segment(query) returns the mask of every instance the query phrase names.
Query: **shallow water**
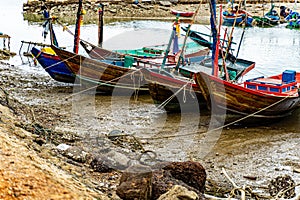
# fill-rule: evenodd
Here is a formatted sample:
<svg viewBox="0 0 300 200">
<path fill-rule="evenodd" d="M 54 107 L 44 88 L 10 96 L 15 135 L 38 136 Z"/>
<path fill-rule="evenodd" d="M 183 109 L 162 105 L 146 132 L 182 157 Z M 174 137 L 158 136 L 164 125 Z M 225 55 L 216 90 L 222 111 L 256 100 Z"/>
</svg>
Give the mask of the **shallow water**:
<svg viewBox="0 0 300 200">
<path fill-rule="evenodd" d="M 9 77 L 11 82 L 2 80 L 11 94 L 20 101 L 32 107 L 48 108 L 50 113 L 56 113 L 68 116 L 68 118 L 54 122 L 54 129 L 67 130 L 85 135 L 86 147 L 100 148 L 92 139 L 94 135 L 105 135 L 114 129 L 133 135 L 142 141 L 145 148 L 156 152 L 159 159 L 175 161 L 181 161 L 191 159 L 201 161 L 207 169 L 209 178 L 224 181 L 224 177 L 221 173 L 221 168 L 225 167 L 238 184 L 246 184 L 254 185 L 267 184 L 267 180 L 283 174 L 290 174 L 296 181 L 300 182 L 300 175 L 293 172 L 292 167 L 300 168 L 300 152 L 298 147 L 300 142 L 299 129 L 300 111 L 296 111 L 294 115 L 283 120 L 269 125 L 225 127 L 208 133 L 205 131 L 214 129 L 215 125 L 207 115 L 206 111 L 200 109 L 200 113 L 167 114 L 153 105 L 150 96 L 141 96 L 137 98 L 124 96 L 108 96 L 96 94 L 92 92 L 75 94 L 79 88 L 72 89 L 71 85 L 54 82 L 40 66 L 34 66 L 31 59 L 18 55 L 8 61 L 15 67 L 1 66 L 1 78 Z M 270 75 L 281 73 L 286 69 L 300 70 L 300 31 L 290 30 L 283 27 L 264 28 L 246 28 L 239 55 L 240 58 L 256 61 L 256 69 L 249 73 L 245 78 L 261 75 Z M 132 21 L 128 22 L 117 22 L 104 25 L 104 47 L 110 49 L 126 49 L 158 44 L 167 43 L 172 25 L 170 22 L 152 21 Z M 21 45 L 21 40 L 37 42 L 44 42 L 42 35 L 42 28 L 40 24 L 33 24 L 23 21 L 21 13 L 22 4 L 14 0 L 1 6 L 0 12 L 2 32 L 11 35 L 11 50 L 18 53 Z M 60 27 L 55 24 L 56 35 L 61 46 L 72 48 L 73 38 Z M 81 32 L 84 39 L 93 43 L 97 43 L 97 25 L 84 25 Z M 238 48 L 239 39 L 243 32 L 243 28 L 235 28 L 233 34 L 236 52 Z M 193 29 L 209 34 L 209 30 L 207 26 L 196 24 Z M 259 177 L 257 181 L 250 181 L 244 178 L 243 175 L 251 175 Z M 74 26 L 69 26 L 70 30 L 74 30 Z M 224 32 L 226 27 L 222 27 Z"/>
</svg>

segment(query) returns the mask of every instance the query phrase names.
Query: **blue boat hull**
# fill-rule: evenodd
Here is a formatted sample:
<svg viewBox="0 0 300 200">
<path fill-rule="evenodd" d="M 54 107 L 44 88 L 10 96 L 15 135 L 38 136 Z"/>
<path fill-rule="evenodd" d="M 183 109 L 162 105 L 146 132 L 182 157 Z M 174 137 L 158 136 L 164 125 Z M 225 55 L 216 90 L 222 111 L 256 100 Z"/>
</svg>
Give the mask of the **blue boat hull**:
<svg viewBox="0 0 300 200">
<path fill-rule="evenodd" d="M 244 14 L 240 14 L 237 16 L 229 13 L 225 11 L 223 14 L 223 25 L 231 26 L 235 23 L 236 26 L 243 25 L 241 24 L 246 23 L 245 25 L 248 27 L 252 27 L 253 25 L 254 20 L 251 16 L 247 16 Z"/>
<path fill-rule="evenodd" d="M 45 53 L 38 49 L 34 47 L 33 47 L 31 51 L 31 52 L 35 58 L 36 58 L 39 63 L 52 78 L 57 81 L 67 83 L 74 83 L 75 79 L 75 77 L 73 74 L 65 64 L 65 63 L 61 61 L 61 60 L 58 56 Z"/>
</svg>

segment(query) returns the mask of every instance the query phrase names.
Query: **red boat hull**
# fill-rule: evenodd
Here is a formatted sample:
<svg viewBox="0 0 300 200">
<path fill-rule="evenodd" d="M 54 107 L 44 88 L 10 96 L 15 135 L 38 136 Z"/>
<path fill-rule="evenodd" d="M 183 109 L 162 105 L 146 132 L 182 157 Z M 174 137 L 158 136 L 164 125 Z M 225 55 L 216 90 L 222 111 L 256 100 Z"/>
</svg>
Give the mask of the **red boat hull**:
<svg viewBox="0 0 300 200">
<path fill-rule="evenodd" d="M 194 12 L 188 12 L 173 10 L 171 10 L 171 14 L 176 15 L 177 17 L 177 15 L 185 17 L 191 17 L 196 13 Z"/>
<path fill-rule="evenodd" d="M 162 108 L 169 112 L 177 112 L 194 111 L 201 105 L 200 107 L 205 107 L 205 101 L 197 84 L 195 84 L 193 80 L 188 81 L 188 79 L 182 79 L 173 77 L 155 72 L 150 69 L 141 69 L 141 73 L 142 72 L 149 88 L 149 92 L 154 102 L 157 106 Z"/>
<path fill-rule="evenodd" d="M 250 89 L 238 84 L 227 81 L 221 79 L 205 73 L 200 72 L 196 74 L 196 81 L 200 88 L 202 93 L 208 104 L 211 109 L 215 108 L 215 110 L 220 109 L 226 110 L 227 112 L 251 117 L 276 118 L 281 118 L 291 114 L 295 109 L 299 107 L 300 99 L 298 93 L 298 87 L 285 94 L 277 94 L 271 93 Z M 300 75 L 298 72 L 297 75 L 296 82 L 299 83 L 300 81 Z M 278 76 L 273 76 L 273 78 L 282 78 L 279 74 Z"/>
</svg>

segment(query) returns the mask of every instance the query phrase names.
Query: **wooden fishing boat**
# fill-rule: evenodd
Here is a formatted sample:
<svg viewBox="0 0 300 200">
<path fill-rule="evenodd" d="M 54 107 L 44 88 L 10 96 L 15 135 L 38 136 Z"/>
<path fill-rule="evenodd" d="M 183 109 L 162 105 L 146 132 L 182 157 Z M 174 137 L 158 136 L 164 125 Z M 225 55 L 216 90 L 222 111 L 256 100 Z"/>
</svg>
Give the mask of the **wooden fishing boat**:
<svg viewBox="0 0 300 200">
<path fill-rule="evenodd" d="M 196 12 L 188 11 L 180 11 L 172 9 L 171 10 L 171 14 L 178 16 L 185 17 L 192 17 L 195 13 Z"/>
<path fill-rule="evenodd" d="M 76 77 L 73 73 L 67 66 L 53 50 L 52 48 L 47 45 L 43 45 L 41 44 L 35 43 L 35 45 L 44 46 L 43 48 L 37 49 L 34 45 L 30 51 L 34 58 L 34 61 L 37 61 L 53 79 L 60 82 L 71 83 L 75 82 Z M 58 42 L 53 28 L 53 20 L 57 20 L 55 17 L 51 17 L 49 12 L 45 6 L 43 6 L 44 10 L 43 13 L 45 21 L 43 24 L 44 29 L 43 31 L 44 39 L 46 39 L 46 35 L 50 32 L 50 40 L 51 44 L 58 46 Z M 82 0 L 80 0 L 78 8 L 76 24 L 76 28 L 74 46 L 74 52 L 78 52 L 79 39 L 78 41 L 80 30 L 80 20 L 82 20 L 80 16 L 82 8 Z"/>
<path fill-rule="evenodd" d="M 123 63 L 121 67 L 131 65 L 135 58 L 143 58 L 137 63 L 138 67 L 151 67 L 156 65 L 160 65 L 163 63 L 164 57 L 158 54 L 166 51 L 162 46 L 167 49 L 166 45 L 161 45 L 161 48 L 158 48 L 158 46 L 148 47 L 142 48 L 143 53 L 138 55 L 130 56 L 127 54 L 123 54 L 105 49 L 99 47 L 85 41 L 81 40 L 80 43 L 84 48 L 90 57 L 97 59 L 99 61 L 111 62 L 116 61 L 119 63 Z M 58 81 L 63 82 L 74 82 L 76 71 L 75 69 L 75 73 L 71 71 L 62 60 L 61 61 L 52 49 L 51 54 L 44 55 L 44 52 L 39 52 L 35 47 L 32 53 L 37 59 L 44 68 L 49 73 L 51 77 Z M 186 60 L 183 62 L 194 62 L 200 55 L 200 57 L 209 53 L 209 49 L 201 46 L 194 42 L 189 42 L 186 46 L 186 50 L 184 56 Z M 168 54 L 166 58 L 165 66 L 173 67 L 177 64 L 179 57 L 180 52 L 173 52 Z M 54 31 L 50 25 L 51 34 L 51 38 L 55 38 Z M 81 77 L 88 82 L 93 82 L 96 80 Z M 52 48 L 47 48 L 49 52 Z M 179 42 L 173 42 L 175 45 Z M 172 47 L 178 49 L 180 47 Z M 173 38 L 172 42 L 173 41 L 177 38 Z M 55 41 L 57 44 L 57 40 L 52 40 Z M 136 52 L 137 50 L 131 50 Z M 148 56 L 151 54 L 152 56 Z"/>
<path fill-rule="evenodd" d="M 253 16 L 253 18 L 255 21 L 255 25 L 261 27 L 272 27 L 280 24 L 280 17 L 276 10 L 274 10 L 275 5 L 273 3 L 271 6 L 271 9 L 265 14 L 261 17 L 262 16 Z"/>
<path fill-rule="evenodd" d="M 299 95 L 300 73 L 291 70 L 287 70 L 278 75 L 267 77 L 259 77 L 247 80 L 242 82 L 238 82 L 239 76 L 232 80 L 228 79 L 228 69 L 227 65 L 222 65 L 225 76 L 221 76 L 219 66 L 212 62 L 212 71 L 208 72 L 202 71 L 195 74 L 195 80 L 201 90 L 202 94 L 206 101 L 208 106 L 212 110 L 212 114 L 216 114 L 220 111 L 227 113 L 226 115 L 230 113 L 239 116 L 243 116 L 246 118 L 252 118 L 279 119 L 291 114 L 299 105 L 300 100 Z M 213 48 L 217 47 L 218 41 L 216 26 L 213 19 L 211 20 L 212 24 L 211 24 L 213 39 Z M 240 76 L 242 76 L 255 66 L 251 66 L 243 71 Z M 212 13 L 211 17 L 215 19 L 216 13 L 212 8 L 211 13 Z M 212 5 L 211 7 L 215 8 L 216 2 L 211 0 Z M 217 53 L 212 55 L 212 61 L 217 55 L 218 51 L 214 51 Z"/>
<path fill-rule="evenodd" d="M 148 86 L 150 94 L 155 104 L 159 107 L 163 109 L 168 112 L 176 112 L 189 111 L 198 108 L 199 106 L 203 108 L 206 102 L 202 95 L 199 85 L 196 84 L 194 78 L 195 73 L 202 71 L 210 72 L 212 69 L 212 61 L 210 55 L 206 55 L 189 65 L 180 65 L 176 71 L 174 71 L 174 68 L 155 69 L 149 68 L 145 69 L 141 69 Z M 229 72 L 231 72 L 229 78 L 233 80 L 237 79 L 248 72 L 255 66 L 254 62 L 242 59 L 236 59 L 234 62 L 229 59 L 225 61 Z M 219 67 L 221 68 L 223 64 L 223 60 L 220 56 L 219 61 Z M 199 104 L 195 108 L 195 103 Z"/>
<path fill-rule="evenodd" d="M 125 49 L 119 50 L 115 50 L 115 52 L 125 55 L 130 55 L 135 57 L 144 58 L 152 58 L 163 57 L 163 52 L 165 51 L 161 48 L 156 48 L 146 47 L 142 47 L 144 48 L 136 49 L 132 49 L 127 50 Z"/>
<path fill-rule="evenodd" d="M 213 43 L 203 37 L 204 36 L 211 38 L 213 36 L 205 34 L 192 30 L 189 30 L 188 32 L 188 36 L 194 41 L 200 45 L 209 48 L 211 51 Z M 220 49 L 219 52 L 220 55 L 223 51 L 224 56 L 225 54 L 227 55 L 226 58 L 228 60 L 235 61 L 236 59 L 236 57 L 232 54 L 229 52 L 227 53 Z M 188 29 L 189 28 L 184 27 L 182 27 L 182 31 L 183 29 L 186 33 Z M 231 41 L 231 44 L 236 44 L 235 42 Z M 227 43 L 228 43 L 228 41 L 224 41 Z"/>
<path fill-rule="evenodd" d="M 287 23 L 286 28 L 293 29 L 300 29 L 300 16 L 299 12 L 291 10 L 290 8 L 286 8 L 285 6 L 281 6 L 280 9 L 281 10 L 280 13 L 281 19 L 280 23 L 283 23 L 281 24 Z"/>
<path fill-rule="evenodd" d="M 88 42 L 83 40 L 80 40 L 80 43 L 81 45 L 90 57 L 93 58 L 100 60 L 111 59 L 119 59 L 124 57 L 124 54 L 121 54 L 117 52 L 112 51 L 99 47 Z"/>
<path fill-rule="evenodd" d="M 126 50 L 127 49 L 121 50 L 113 50 L 113 51 L 123 55 L 129 55 L 134 57 L 150 59 L 153 58 L 163 58 L 168 44 L 162 44 L 160 45 L 146 46 L 138 49 Z M 193 41 L 189 42 L 185 45 L 185 56 L 188 57 L 193 57 L 198 55 L 196 54 L 198 54 L 202 55 L 202 51 L 204 48 L 204 47 Z M 177 50 L 182 48 L 182 44 L 178 44 Z M 96 48 L 98 47 L 93 47 Z"/>
<path fill-rule="evenodd" d="M 113 92 L 115 87 L 126 90 L 126 92 L 129 90 L 141 90 L 148 91 L 147 85 L 140 72 L 139 69 L 144 68 L 158 68 L 162 66 L 163 58 L 159 62 L 152 59 L 148 60 L 134 58 L 130 56 L 125 56 L 124 59 L 113 59 L 99 60 L 86 57 L 82 55 L 75 54 L 71 52 L 53 46 L 51 47 L 60 58 L 68 67 L 82 82 L 81 83 L 98 85 L 97 88 L 98 91 L 106 92 L 110 93 Z M 170 61 L 166 63 L 165 67 L 173 68 L 176 66 L 176 62 Z M 198 57 L 194 57 L 189 59 L 193 61 L 199 59 Z M 207 55 L 208 51 L 205 49 L 202 56 Z"/>
<path fill-rule="evenodd" d="M 252 27 L 254 22 L 254 20 L 251 14 L 244 10 L 240 10 L 236 11 L 236 10 L 231 9 L 226 11 L 225 10 L 222 14 L 223 20 L 223 25 L 229 26 L 233 26 L 235 24 L 236 26 L 240 26 L 244 25 L 248 27 Z"/>
<path fill-rule="evenodd" d="M 280 17 L 278 16 L 264 15 L 263 17 L 257 16 L 253 16 L 253 18 L 255 21 L 255 26 L 262 27 L 272 27 L 280 24 Z"/>
<path fill-rule="evenodd" d="M 202 93 L 210 108 L 215 107 L 215 109 L 220 109 L 225 110 L 229 113 L 231 113 L 244 116 L 264 118 L 283 118 L 292 113 L 295 109 L 299 107 L 300 98 L 299 97 L 299 93 L 300 73 L 295 73 L 297 72 L 288 70 L 276 76 L 254 78 L 241 83 L 231 82 L 233 81 L 227 81 L 204 72 L 200 72 L 196 74 L 196 81 L 200 88 Z"/>
<path fill-rule="evenodd" d="M 98 59 L 116 59 L 124 57 L 126 55 L 132 56 L 136 58 L 155 59 L 161 59 L 165 56 L 165 52 L 167 48 L 168 44 L 156 45 L 152 46 L 148 46 L 137 49 L 127 50 L 112 50 L 114 51 L 107 50 L 87 42 L 82 40 L 80 43 L 86 52 L 91 58 Z M 192 41 L 193 42 L 189 42 L 184 46 L 186 46 L 185 51 L 185 57 L 188 58 L 199 56 L 203 55 L 203 50 L 206 49 L 204 45 L 203 47 L 202 45 Z M 170 57 L 175 55 L 178 51 L 176 52 L 171 52 Z M 182 48 L 182 45 L 178 44 L 179 45 L 175 48 L 178 49 Z"/>
<path fill-rule="evenodd" d="M 205 101 L 201 93 L 200 89 L 193 79 L 187 78 L 177 73 L 175 74 L 166 70 L 150 68 L 145 68 L 141 70 L 149 88 L 149 92 L 155 104 L 158 108 L 163 109 L 167 112 L 179 112 L 194 111 L 199 105 L 198 101 L 203 103 L 202 107 L 206 106 L 205 105 Z"/>
<path fill-rule="evenodd" d="M 202 70 L 207 71 L 212 71 L 212 58 L 210 55 L 202 56 L 202 59 L 192 63 L 184 65 L 176 66 L 175 70 L 169 70 L 165 68 L 155 69 L 143 69 L 141 70 L 147 82 L 150 94 L 154 102 L 158 107 L 162 107 L 168 112 L 181 112 L 184 110 L 194 110 L 200 106 L 205 102 L 200 91 L 200 87 L 195 84 L 194 78 L 194 74 Z M 230 59 L 230 56 L 223 60 L 222 56 L 220 56 L 218 62 L 220 68 L 225 64 L 229 69 L 232 73 L 231 80 L 233 80 L 239 77 L 245 73 L 253 67 L 254 67 L 255 63 L 253 62 L 241 59 Z M 203 42 L 207 47 L 212 48 L 212 45 L 207 41 L 201 38 L 201 42 Z M 188 33 L 194 33 L 189 30 Z M 178 74 L 174 74 L 175 71 Z M 195 102 L 197 104 L 195 107 Z M 184 75 L 184 78 L 181 76 Z"/>
<path fill-rule="evenodd" d="M 96 88 L 100 92 L 110 93 L 114 92 L 114 87 L 124 90 L 124 92 L 133 91 L 135 90 L 148 91 L 148 89 L 138 69 L 134 68 L 132 64 L 134 61 L 132 57 L 125 57 L 124 60 L 119 59 L 119 60 L 114 59 L 98 60 L 90 58 L 64 50 L 54 46 L 50 46 L 60 58 L 76 76 L 82 84 Z M 147 62 L 147 66 L 151 66 L 151 64 Z"/>
<path fill-rule="evenodd" d="M 74 83 L 75 79 L 75 76 L 69 68 L 61 60 L 50 47 L 45 47 L 40 50 L 35 47 L 31 48 L 31 52 L 34 57 L 38 62 L 51 77 L 55 80 L 61 82 L 70 83 Z"/>
</svg>

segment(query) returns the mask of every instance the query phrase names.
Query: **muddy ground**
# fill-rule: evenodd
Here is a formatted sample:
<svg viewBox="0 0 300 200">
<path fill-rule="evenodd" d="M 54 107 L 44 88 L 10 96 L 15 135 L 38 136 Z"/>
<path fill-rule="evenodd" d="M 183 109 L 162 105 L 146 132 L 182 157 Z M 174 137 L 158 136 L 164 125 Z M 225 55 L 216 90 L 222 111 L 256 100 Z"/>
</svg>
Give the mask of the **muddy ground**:
<svg viewBox="0 0 300 200">
<path fill-rule="evenodd" d="M 207 112 L 203 111 L 201 120 L 194 122 L 198 117 L 197 113 L 174 114 L 168 115 L 154 106 L 149 95 L 144 95 L 137 98 L 125 96 L 109 96 L 102 94 L 95 94 L 93 90 L 82 92 L 82 86 L 55 82 L 40 66 L 36 66 L 32 63 L 20 66 L 0 65 L 1 87 L 1 141 L 1 153 L 5 162 L 0 163 L 1 188 L 6 188 L 2 194 L 2 199 L 30 198 L 35 199 L 43 199 L 41 195 L 55 199 L 118 199 L 115 193 L 121 173 L 129 163 L 134 163 L 139 161 L 142 150 L 153 150 L 157 155 L 157 160 L 179 161 L 190 160 L 199 161 L 206 169 L 208 176 L 206 194 L 227 197 L 234 186 L 225 175 L 226 174 L 240 187 L 249 185 L 252 194 L 260 199 L 270 196 L 268 186 L 271 180 L 279 176 L 289 175 L 296 183 L 300 184 L 300 177 L 299 124 L 300 112 L 296 112 L 293 117 L 277 123 L 249 127 L 245 125 L 225 127 L 215 134 L 216 138 L 205 140 L 205 133 L 210 127 L 210 117 Z M 116 170 L 108 173 L 101 173 L 91 166 L 91 161 L 102 154 L 111 156 L 110 166 Z M 131 135 L 121 141 L 112 141 L 106 136 L 113 131 Z M 300 193 L 297 186 L 298 198 Z"/>
</svg>

